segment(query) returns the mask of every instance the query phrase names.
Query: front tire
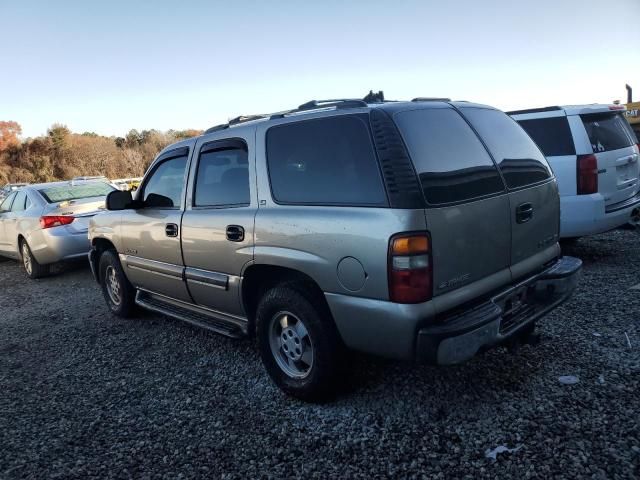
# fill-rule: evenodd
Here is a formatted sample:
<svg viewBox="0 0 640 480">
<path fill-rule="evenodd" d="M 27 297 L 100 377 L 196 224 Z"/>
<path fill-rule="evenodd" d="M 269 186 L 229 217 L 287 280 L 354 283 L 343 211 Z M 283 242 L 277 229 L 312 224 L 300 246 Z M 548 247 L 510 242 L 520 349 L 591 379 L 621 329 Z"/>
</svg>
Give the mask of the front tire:
<svg viewBox="0 0 640 480">
<path fill-rule="evenodd" d="M 26 273 L 32 279 L 37 279 L 46 276 L 50 273 L 50 265 L 43 265 L 39 264 L 33 255 L 29 246 L 25 239 L 20 242 L 20 250 L 22 263 Z"/>
<path fill-rule="evenodd" d="M 324 305 L 320 296 L 314 294 L 312 289 L 298 284 L 281 284 L 266 292 L 260 301 L 256 312 L 257 334 L 262 361 L 269 375 L 276 385 L 287 394 L 305 401 L 324 401 L 334 396 L 340 381 L 344 358 L 344 347 L 328 310 Z"/>
<path fill-rule="evenodd" d="M 99 266 L 99 278 L 104 297 L 111 312 L 120 317 L 125 318 L 132 316 L 135 306 L 135 289 L 128 280 L 125 275 L 117 254 L 111 250 L 107 250 L 100 255 Z"/>
</svg>

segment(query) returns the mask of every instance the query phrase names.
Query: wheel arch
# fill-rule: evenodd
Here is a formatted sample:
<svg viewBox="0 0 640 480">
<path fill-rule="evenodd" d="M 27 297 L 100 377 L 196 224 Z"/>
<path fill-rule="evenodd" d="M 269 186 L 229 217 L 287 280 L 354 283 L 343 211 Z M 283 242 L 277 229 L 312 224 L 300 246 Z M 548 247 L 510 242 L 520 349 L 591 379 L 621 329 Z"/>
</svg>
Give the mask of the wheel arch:
<svg viewBox="0 0 640 480">
<path fill-rule="evenodd" d="M 89 256 L 89 261 L 90 261 L 92 270 L 96 279 L 96 281 L 100 282 L 99 266 L 100 262 L 100 258 L 102 254 L 106 251 L 111 250 L 117 253 L 117 250 L 115 246 L 110 240 L 103 238 L 96 238 L 92 240 L 91 245 L 92 249 Z"/>
<path fill-rule="evenodd" d="M 243 307 L 249 323 L 248 330 L 251 334 L 255 333 L 255 317 L 258 304 L 265 292 L 279 284 L 286 283 L 297 284 L 312 293 L 314 300 L 320 303 L 320 307 L 333 323 L 333 318 L 324 294 L 318 283 L 310 276 L 302 271 L 287 267 L 269 264 L 250 264 L 243 272 L 241 288 L 241 299 Z"/>
</svg>

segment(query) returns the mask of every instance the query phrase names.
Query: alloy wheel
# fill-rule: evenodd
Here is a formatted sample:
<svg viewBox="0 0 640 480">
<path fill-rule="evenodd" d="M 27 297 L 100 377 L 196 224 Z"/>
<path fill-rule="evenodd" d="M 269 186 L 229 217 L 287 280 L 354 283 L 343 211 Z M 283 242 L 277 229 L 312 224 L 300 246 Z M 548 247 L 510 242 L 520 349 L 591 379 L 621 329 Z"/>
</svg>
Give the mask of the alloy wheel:
<svg viewBox="0 0 640 480">
<path fill-rule="evenodd" d="M 105 272 L 105 285 L 110 299 L 113 304 L 117 306 L 120 305 L 122 297 L 121 287 L 116 270 L 113 266 L 108 266 Z"/>
<path fill-rule="evenodd" d="M 290 312 L 282 311 L 275 314 L 271 319 L 269 329 L 269 341 L 272 354 L 281 370 L 290 377 L 298 379 L 307 377 L 312 370 L 314 358 L 313 343 L 307 329 L 302 320 Z"/>
</svg>

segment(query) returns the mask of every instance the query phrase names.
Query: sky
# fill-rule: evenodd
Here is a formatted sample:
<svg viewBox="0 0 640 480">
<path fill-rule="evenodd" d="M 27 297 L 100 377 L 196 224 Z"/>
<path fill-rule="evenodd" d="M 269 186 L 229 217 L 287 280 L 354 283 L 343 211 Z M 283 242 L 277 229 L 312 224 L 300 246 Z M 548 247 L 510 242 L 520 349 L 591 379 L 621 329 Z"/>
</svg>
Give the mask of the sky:
<svg viewBox="0 0 640 480">
<path fill-rule="evenodd" d="M 70 1 L 0 0 L 3 47 L 0 56 L 0 119 L 20 122 L 24 137 L 42 135 L 54 123 L 63 123 L 75 132 L 93 131 L 103 135 L 123 136 L 131 129 L 205 129 L 239 115 L 273 112 L 291 108 L 312 99 L 363 97 L 370 90 L 383 90 L 387 99 L 409 99 L 420 96 L 445 97 L 488 104 L 504 110 L 561 104 L 608 103 L 615 99 L 626 100 L 625 82 L 635 88 L 634 99 L 640 100 L 640 0 L 495 0 L 291 1 L 287 0 L 167 1 Z"/>
</svg>

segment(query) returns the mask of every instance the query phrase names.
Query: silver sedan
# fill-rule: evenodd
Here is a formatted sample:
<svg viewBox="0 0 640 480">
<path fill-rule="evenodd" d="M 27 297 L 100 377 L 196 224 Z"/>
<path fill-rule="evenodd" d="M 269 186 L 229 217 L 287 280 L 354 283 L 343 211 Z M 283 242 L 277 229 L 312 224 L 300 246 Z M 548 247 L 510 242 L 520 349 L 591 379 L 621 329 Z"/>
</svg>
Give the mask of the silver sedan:
<svg viewBox="0 0 640 480">
<path fill-rule="evenodd" d="M 115 189 L 105 181 L 72 181 L 29 185 L 13 192 L 0 203 L 0 255 L 21 260 L 29 277 L 36 278 L 49 274 L 50 265 L 61 261 L 84 257 L 91 248 L 86 234 L 90 218 L 104 209 L 105 196 Z"/>
</svg>

